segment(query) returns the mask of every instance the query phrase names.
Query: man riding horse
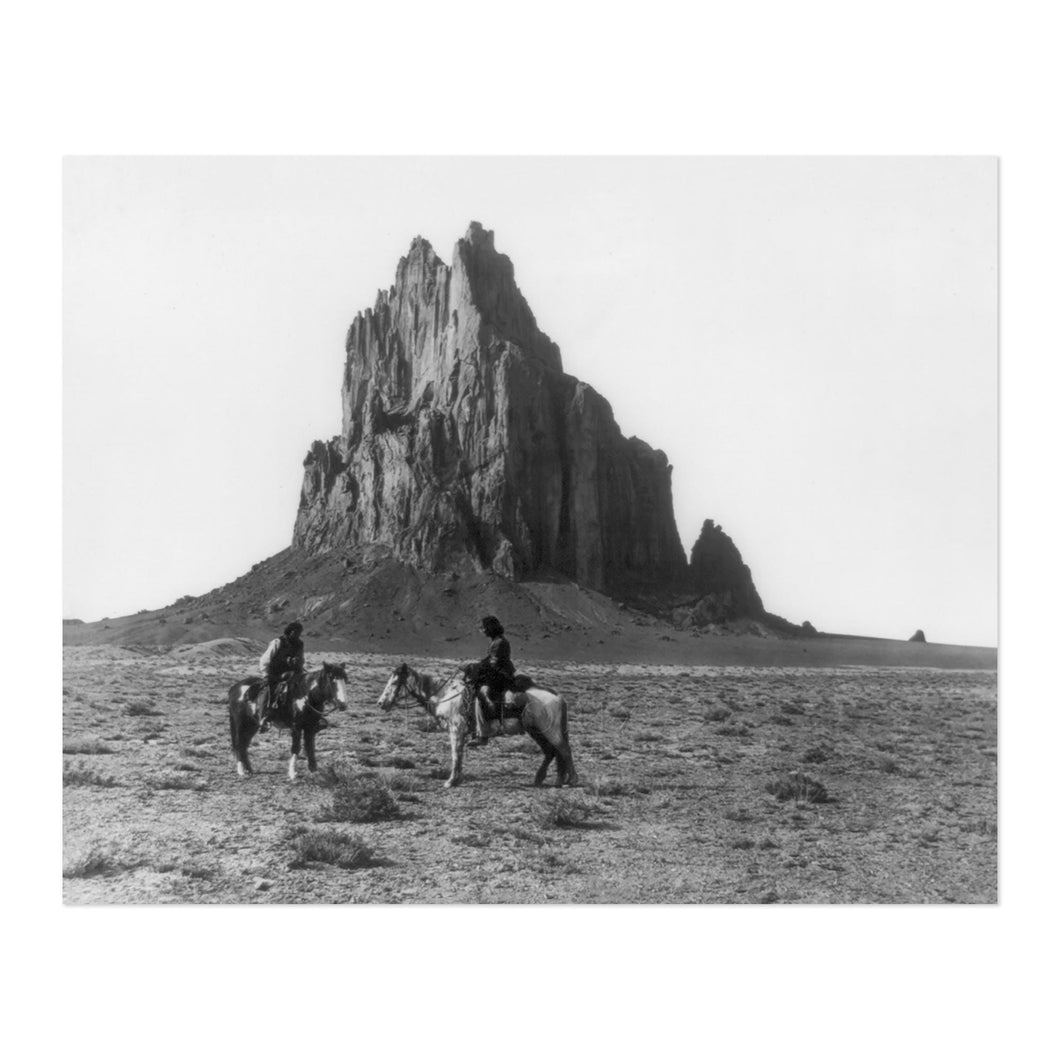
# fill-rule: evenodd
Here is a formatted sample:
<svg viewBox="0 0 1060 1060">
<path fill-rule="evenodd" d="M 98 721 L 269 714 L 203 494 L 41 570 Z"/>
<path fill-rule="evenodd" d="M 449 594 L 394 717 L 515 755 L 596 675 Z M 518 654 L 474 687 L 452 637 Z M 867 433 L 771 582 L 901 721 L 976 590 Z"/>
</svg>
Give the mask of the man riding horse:
<svg viewBox="0 0 1060 1060">
<path fill-rule="evenodd" d="M 485 747 L 489 738 L 489 721 L 491 713 L 499 716 L 505 693 L 514 686 L 515 668 L 511 658 L 511 649 L 502 625 L 496 617 L 491 615 L 482 619 L 481 630 L 491 641 L 488 654 L 480 662 L 471 664 L 466 669 L 468 680 L 476 691 L 475 704 L 476 738 L 472 744 Z"/>
<path fill-rule="evenodd" d="M 260 670 L 267 683 L 268 695 L 262 713 L 260 732 L 267 731 L 270 719 L 275 713 L 278 686 L 286 679 L 305 672 L 304 646 L 301 637 L 303 625 L 296 621 L 286 626 L 281 636 L 272 640 L 259 661 Z"/>
</svg>

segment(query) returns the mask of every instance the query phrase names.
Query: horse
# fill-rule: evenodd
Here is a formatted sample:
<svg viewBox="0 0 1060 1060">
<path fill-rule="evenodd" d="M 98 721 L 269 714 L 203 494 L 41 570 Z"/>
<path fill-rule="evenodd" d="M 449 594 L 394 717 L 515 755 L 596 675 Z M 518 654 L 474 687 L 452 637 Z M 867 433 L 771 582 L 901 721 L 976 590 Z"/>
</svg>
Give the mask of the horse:
<svg viewBox="0 0 1060 1060">
<path fill-rule="evenodd" d="M 347 673 L 343 665 L 324 663 L 320 669 L 309 673 L 289 674 L 277 685 L 274 712 L 269 721 L 291 730 L 291 752 L 287 777 L 293 782 L 296 778 L 296 763 L 304 737 L 308 769 L 312 772 L 317 770 L 315 742 L 317 732 L 328 724 L 325 719 L 328 706 L 343 712 L 347 709 L 346 692 Z M 228 697 L 232 749 L 236 760 L 237 774 L 242 777 L 253 772 L 248 755 L 249 744 L 259 730 L 268 692 L 267 682 L 262 678 L 250 676 L 231 686 Z"/>
<path fill-rule="evenodd" d="M 475 691 L 462 669 L 446 679 L 438 679 L 418 672 L 404 662 L 393 670 L 379 699 L 378 706 L 388 712 L 402 699 L 411 698 L 421 705 L 439 725 L 448 729 L 451 748 L 451 773 L 444 786 L 450 788 L 460 783 L 463 775 L 463 760 L 466 741 L 473 723 Z M 543 784 L 549 765 L 557 759 L 557 786 L 578 784 L 568 737 L 567 704 L 561 695 L 536 685 L 528 677 L 516 677 L 517 697 L 525 700 L 521 715 L 513 712 L 489 722 L 489 736 L 526 734 L 532 737 L 544 754 L 544 760 L 534 776 L 535 787 Z"/>
</svg>

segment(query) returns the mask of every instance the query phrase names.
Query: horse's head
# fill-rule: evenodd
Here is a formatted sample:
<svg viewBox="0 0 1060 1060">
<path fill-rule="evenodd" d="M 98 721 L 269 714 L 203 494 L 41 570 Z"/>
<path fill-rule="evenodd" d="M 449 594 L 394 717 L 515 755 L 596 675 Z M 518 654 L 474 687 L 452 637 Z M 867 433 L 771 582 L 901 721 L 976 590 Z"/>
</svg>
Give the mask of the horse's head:
<svg viewBox="0 0 1060 1060">
<path fill-rule="evenodd" d="M 391 710 L 407 689 L 407 683 L 410 671 L 407 663 L 403 663 L 393 670 L 378 701 L 378 706 L 385 711 Z"/>
<path fill-rule="evenodd" d="M 325 662 L 322 667 L 321 678 L 322 691 L 326 701 L 334 702 L 338 710 L 343 711 L 347 710 L 347 674 L 344 666 L 337 664 L 330 664 Z"/>
</svg>

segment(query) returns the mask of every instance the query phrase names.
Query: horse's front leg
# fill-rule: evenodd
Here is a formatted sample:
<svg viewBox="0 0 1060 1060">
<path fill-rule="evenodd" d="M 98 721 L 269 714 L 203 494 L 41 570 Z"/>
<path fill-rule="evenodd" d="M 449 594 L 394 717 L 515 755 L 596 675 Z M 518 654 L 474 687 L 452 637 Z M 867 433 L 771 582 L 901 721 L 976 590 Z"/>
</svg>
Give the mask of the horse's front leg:
<svg viewBox="0 0 1060 1060">
<path fill-rule="evenodd" d="M 302 732 L 297 720 L 292 727 L 291 751 L 288 770 L 288 779 L 293 782 L 296 778 L 296 764 L 298 756 L 301 750 L 302 736 Z"/>
<path fill-rule="evenodd" d="M 314 727 L 310 727 L 305 730 L 305 750 L 309 772 L 315 772 L 317 769 L 317 763 L 315 751 L 315 745 L 316 731 Z"/>
<path fill-rule="evenodd" d="M 451 774 L 445 784 L 446 789 L 455 786 L 462 781 L 463 760 L 467 735 L 467 726 L 464 720 L 461 718 L 451 723 L 449 729 L 451 748 Z"/>
<path fill-rule="evenodd" d="M 250 765 L 247 749 L 245 747 L 239 749 L 236 754 L 236 763 L 237 775 L 241 778 L 250 775 L 253 771 Z"/>
<path fill-rule="evenodd" d="M 230 730 L 232 751 L 236 764 L 238 777 L 243 777 L 247 774 L 244 762 L 245 753 L 241 745 L 242 737 L 242 726 L 237 714 L 234 709 L 230 714 Z"/>
<path fill-rule="evenodd" d="M 258 727 L 254 718 L 244 718 L 240 727 L 237 754 L 237 774 L 242 777 L 253 773 L 249 758 L 249 747 Z"/>
</svg>

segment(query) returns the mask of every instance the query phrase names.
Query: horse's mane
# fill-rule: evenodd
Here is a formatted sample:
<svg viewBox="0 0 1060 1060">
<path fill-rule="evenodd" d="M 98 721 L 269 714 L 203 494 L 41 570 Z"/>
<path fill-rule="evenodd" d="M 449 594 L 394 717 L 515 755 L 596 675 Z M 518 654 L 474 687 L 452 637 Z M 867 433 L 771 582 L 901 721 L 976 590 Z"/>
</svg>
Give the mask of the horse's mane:
<svg viewBox="0 0 1060 1060">
<path fill-rule="evenodd" d="M 461 668 L 445 676 L 430 678 L 434 687 L 431 695 L 436 695 L 449 686 L 458 683 L 466 684 L 466 675 Z"/>
<path fill-rule="evenodd" d="M 434 696 L 446 684 L 445 680 L 429 673 L 419 671 L 412 667 L 408 667 L 409 673 L 415 676 L 419 689 L 420 693 L 430 698 Z"/>
<path fill-rule="evenodd" d="M 428 698 L 435 698 L 438 694 L 455 680 L 464 680 L 466 675 L 459 669 L 448 675 L 438 676 L 418 670 L 406 663 L 405 666 L 409 674 L 414 676 L 415 680 L 419 687 L 420 693 Z"/>
</svg>

